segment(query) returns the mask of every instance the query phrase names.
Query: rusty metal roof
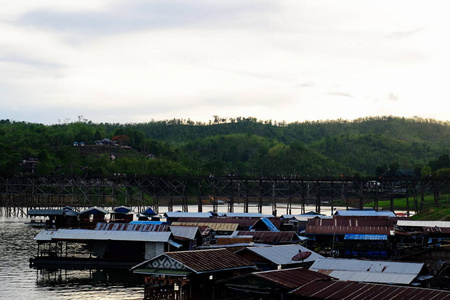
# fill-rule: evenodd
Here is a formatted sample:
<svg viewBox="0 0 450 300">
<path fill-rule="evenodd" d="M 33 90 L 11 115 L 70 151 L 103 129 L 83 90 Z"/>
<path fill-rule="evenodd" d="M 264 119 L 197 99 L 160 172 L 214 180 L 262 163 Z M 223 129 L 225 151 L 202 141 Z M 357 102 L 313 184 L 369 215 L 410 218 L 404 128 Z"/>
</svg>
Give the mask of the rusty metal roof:
<svg viewBox="0 0 450 300">
<path fill-rule="evenodd" d="M 446 291 L 420 288 L 385 285 L 353 282 L 345 281 L 312 281 L 291 292 L 290 294 L 301 297 L 300 300 L 304 297 L 319 299 L 333 299 L 337 300 L 346 299 L 360 300 L 358 299 L 373 300 L 387 299 L 406 300 L 420 300 L 424 299 L 431 300 L 439 300 L 450 299 L 450 292 Z"/>
<path fill-rule="evenodd" d="M 321 273 L 310 271 L 306 269 L 302 268 L 295 268 L 291 269 L 275 270 L 259 272 L 252 273 L 252 275 L 275 283 L 284 287 L 293 289 L 308 283 L 319 279 L 322 280 L 331 279 L 332 277 Z"/>
<path fill-rule="evenodd" d="M 179 222 L 198 222 L 219 223 L 235 223 L 239 224 L 239 228 L 249 228 L 255 224 L 255 222 L 259 220 L 261 218 L 250 217 L 246 218 L 238 217 L 213 217 L 206 220 L 205 219 L 197 218 L 184 218 L 182 217 L 177 220 Z"/>
<path fill-rule="evenodd" d="M 197 273 L 201 273 L 215 271 L 245 268 L 256 268 L 254 264 L 225 249 L 210 249 L 208 250 L 180 251 L 174 252 L 167 252 L 163 254 L 177 261 Z"/>
<path fill-rule="evenodd" d="M 437 234 L 450 234 L 450 228 L 444 227 L 423 227 L 424 232 L 428 233 Z"/>
<path fill-rule="evenodd" d="M 393 235 L 395 221 L 387 217 L 342 217 L 336 216 L 332 219 L 309 219 L 305 231 L 306 234 L 374 234 Z"/>
<path fill-rule="evenodd" d="M 206 226 L 211 228 L 215 231 L 229 231 L 233 232 L 237 230 L 239 225 L 238 223 L 219 223 L 199 222 L 173 222 L 172 225 L 179 226 Z"/>
<path fill-rule="evenodd" d="M 98 222 L 94 230 L 109 231 L 143 231 L 141 232 L 154 231 L 161 232 L 165 231 L 169 231 L 169 226 L 164 224 L 141 224 L 119 223 L 108 223 Z"/>
<path fill-rule="evenodd" d="M 278 232 L 264 231 L 238 231 L 236 235 L 243 236 L 253 236 L 253 241 L 256 243 L 278 244 L 282 244 L 293 243 L 300 241 L 298 235 L 293 231 L 282 231 Z"/>
</svg>

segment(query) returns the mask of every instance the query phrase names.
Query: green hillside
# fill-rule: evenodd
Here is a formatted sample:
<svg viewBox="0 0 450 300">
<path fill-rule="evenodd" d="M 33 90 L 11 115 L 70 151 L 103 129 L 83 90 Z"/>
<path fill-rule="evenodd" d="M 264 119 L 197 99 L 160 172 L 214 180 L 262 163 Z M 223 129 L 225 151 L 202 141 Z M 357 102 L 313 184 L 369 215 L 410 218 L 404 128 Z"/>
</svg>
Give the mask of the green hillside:
<svg viewBox="0 0 450 300">
<path fill-rule="evenodd" d="M 335 176 L 424 175 L 450 169 L 450 123 L 432 120 L 386 117 L 368 118 L 351 121 L 337 120 L 314 122 L 290 123 L 258 120 L 254 118 L 222 118 L 215 116 L 209 123 L 201 123 L 188 120 L 171 120 L 133 124 L 94 123 L 83 120 L 66 124 L 46 125 L 6 120 L 0 120 L 0 176 L 10 176 L 23 173 L 85 175 L 110 175 L 114 173 L 123 173 L 141 175 L 199 175 L 292 176 Z M 96 145 L 96 142 L 105 138 L 113 140 L 115 145 Z M 73 146 L 74 142 L 83 142 L 85 146 Z"/>
</svg>

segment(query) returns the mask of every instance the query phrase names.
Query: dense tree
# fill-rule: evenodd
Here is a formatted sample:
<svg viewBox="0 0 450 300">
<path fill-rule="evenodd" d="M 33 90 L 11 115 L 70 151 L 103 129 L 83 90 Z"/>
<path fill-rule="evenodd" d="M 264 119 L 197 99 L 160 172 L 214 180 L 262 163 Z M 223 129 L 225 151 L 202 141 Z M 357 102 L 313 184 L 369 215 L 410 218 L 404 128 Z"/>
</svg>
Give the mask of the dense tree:
<svg viewBox="0 0 450 300">
<path fill-rule="evenodd" d="M 31 166 L 23 161 L 35 158 L 38 162 L 32 170 L 38 174 L 107 175 L 118 173 L 165 175 L 199 175 L 308 176 L 333 176 L 358 174 L 362 176 L 393 176 L 406 173 L 419 175 L 446 174 L 443 170 L 450 168 L 450 157 L 446 153 L 450 153 L 450 123 L 416 118 L 410 119 L 391 117 L 362 118 L 352 121 L 343 120 L 287 123 L 270 120 L 263 121 L 250 117 L 231 118 L 224 116 L 215 116 L 210 123 L 193 122 L 189 119 L 175 119 L 135 124 L 92 123 L 80 116 L 77 122 L 47 126 L 40 124 L 0 120 L 0 176 L 9 176 L 29 172 Z M 124 149 L 108 145 L 94 145 L 95 141 L 105 138 L 119 140 L 122 145 L 128 145 L 133 149 Z M 74 147 L 73 142 L 85 142 L 85 147 Z"/>
</svg>

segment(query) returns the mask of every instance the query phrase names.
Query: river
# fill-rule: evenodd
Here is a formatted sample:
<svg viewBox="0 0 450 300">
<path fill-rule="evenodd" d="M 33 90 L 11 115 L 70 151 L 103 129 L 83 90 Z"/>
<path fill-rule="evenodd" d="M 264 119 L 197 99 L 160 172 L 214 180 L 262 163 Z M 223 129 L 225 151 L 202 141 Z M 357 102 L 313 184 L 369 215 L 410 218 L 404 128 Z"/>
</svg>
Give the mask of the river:
<svg viewBox="0 0 450 300">
<path fill-rule="evenodd" d="M 82 299 L 98 300 L 103 299 L 143 299 L 143 279 L 126 271 L 119 271 L 111 272 L 82 270 L 84 271 L 68 270 L 42 271 L 30 268 L 29 259 L 37 254 L 37 244 L 33 239 L 41 229 L 31 227 L 25 224 L 31 219 L 24 217 L 8 217 L 0 216 L 0 284 L 2 288 L 0 299 L 12 299 L 16 300 L 25 299 L 39 299 L 52 300 L 69 299 L 73 300 Z M 272 206 L 264 206 L 262 213 L 271 214 Z M 219 212 L 226 212 L 227 206 L 222 204 L 218 208 Z M 242 205 L 237 205 L 235 212 L 243 212 Z M 300 213 L 300 208 L 294 208 L 291 213 L 296 214 Z M 160 213 L 167 211 L 167 207 L 160 207 Z M 196 206 L 189 206 L 189 211 L 195 211 Z M 204 211 L 212 210 L 212 207 L 204 206 Z M 329 206 L 323 213 L 331 214 Z M 279 209 L 277 214 L 283 214 L 286 210 Z M 257 207 L 251 207 L 250 210 L 256 212 Z M 182 207 L 174 207 L 175 212 Z M 308 207 L 307 211 L 314 208 Z"/>
<path fill-rule="evenodd" d="M 39 271 L 29 267 L 29 259 L 37 254 L 37 243 L 35 243 L 34 238 L 40 229 L 33 228 L 25 224 L 29 219 L 22 217 L 18 218 L 0 217 L 0 282 L 1 290 L 0 299 L 12 299 L 16 300 L 25 299 L 39 299 L 52 300 L 69 299 L 73 300 L 82 299 L 98 300 L 103 299 L 143 299 L 143 278 L 132 277 L 130 273 L 126 271 L 107 273 L 103 271 L 91 271 L 87 270 L 81 271 L 69 270 Z"/>
</svg>

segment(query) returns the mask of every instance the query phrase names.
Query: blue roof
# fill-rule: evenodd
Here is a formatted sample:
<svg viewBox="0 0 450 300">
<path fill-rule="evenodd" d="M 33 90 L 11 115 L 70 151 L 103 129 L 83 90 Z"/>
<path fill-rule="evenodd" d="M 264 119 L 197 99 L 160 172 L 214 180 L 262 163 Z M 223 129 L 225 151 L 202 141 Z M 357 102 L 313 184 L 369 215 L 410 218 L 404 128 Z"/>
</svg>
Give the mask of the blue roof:
<svg viewBox="0 0 450 300">
<path fill-rule="evenodd" d="M 80 215 L 93 214 L 108 214 L 108 211 L 102 208 L 98 207 L 93 207 L 88 209 L 87 209 L 79 213 Z"/>
<path fill-rule="evenodd" d="M 335 215 L 348 216 L 381 216 L 396 217 L 396 215 L 391 211 L 384 211 L 366 210 L 340 210 L 336 211 Z"/>
<path fill-rule="evenodd" d="M 127 214 L 131 212 L 131 208 L 123 206 L 118 206 L 120 207 L 115 207 L 113 210 L 114 213 L 120 213 Z"/>
<path fill-rule="evenodd" d="M 260 220 L 267 226 L 270 231 L 275 232 L 279 232 L 279 229 L 267 218 L 261 218 Z"/>
<path fill-rule="evenodd" d="M 387 235 L 375 234 L 345 234 L 344 239 L 345 240 L 387 240 L 388 238 L 388 236 Z"/>
<path fill-rule="evenodd" d="M 153 216 L 158 214 L 150 207 L 148 207 L 145 211 L 141 213 L 142 215 Z"/>
</svg>

